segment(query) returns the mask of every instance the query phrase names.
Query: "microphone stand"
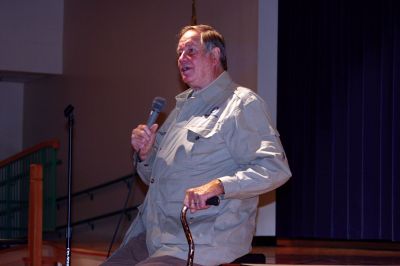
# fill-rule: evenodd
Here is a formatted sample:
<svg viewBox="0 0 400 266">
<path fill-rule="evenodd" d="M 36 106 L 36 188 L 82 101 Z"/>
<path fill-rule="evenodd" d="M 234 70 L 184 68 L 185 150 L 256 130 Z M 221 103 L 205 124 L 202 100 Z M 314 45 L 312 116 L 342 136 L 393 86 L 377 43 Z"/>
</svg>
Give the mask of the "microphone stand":
<svg viewBox="0 0 400 266">
<path fill-rule="evenodd" d="M 72 105 L 68 105 L 64 110 L 64 114 L 68 119 L 68 187 L 67 198 L 68 196 L 67 203 L 67 216 L 66 239 L 66 266 L 70 266 L 71 260 L 71 238 L 72 234 L 71 221 L 71 195 L 72 173 L 72 144 L 73 122 L 74 122 L 73 113 L 74 108 Z"/>
</svg>

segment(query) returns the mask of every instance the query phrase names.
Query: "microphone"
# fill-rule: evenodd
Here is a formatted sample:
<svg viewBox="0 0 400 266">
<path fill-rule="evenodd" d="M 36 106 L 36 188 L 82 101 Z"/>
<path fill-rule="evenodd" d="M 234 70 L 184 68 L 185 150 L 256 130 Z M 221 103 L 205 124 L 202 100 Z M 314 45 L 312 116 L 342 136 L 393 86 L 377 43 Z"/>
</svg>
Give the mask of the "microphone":
<svg viewBox="0 0 400 266">
<path fill-rule="evenodd" d="M 164 98 L 160 97 L 155 97 L 153 100 L 152 104 L 152 108 L 148 119 L 147 122 L 147 126 L 150 128 L 155 122 L 158 117 L 159 114 L 164 107 L 166 102 L 166 101 Z M 135 164 L 136 166 L 137 162 L 142 162 L 142 161 L 139 156 L 140 150 L 136 152 L 135 159 Z"/>
<path fill-rule="evenodd" d="M 160 97 L 155 97 L 152 103 L 152 109 L 149 116 L 147 123 L 147 126 L 150 128 L 156 121 L 160 112 L 161 112 L 165 105 L 166 101 L 164 98 Z"/>
</svg>

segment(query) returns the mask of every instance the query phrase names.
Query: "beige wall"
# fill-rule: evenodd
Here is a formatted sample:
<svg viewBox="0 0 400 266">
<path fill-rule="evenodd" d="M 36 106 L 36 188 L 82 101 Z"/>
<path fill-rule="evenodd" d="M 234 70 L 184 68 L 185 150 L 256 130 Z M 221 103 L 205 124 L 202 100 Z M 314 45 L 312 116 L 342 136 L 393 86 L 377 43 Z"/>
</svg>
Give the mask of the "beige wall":
<svg viewBox="0 0 400 266">
<path fill-rule="evenodd" d="M 59 168 L 58 185 L 59 196 L 66 194 L 67 140 L 66 120 L 63 114 L 64 109 L 69 103 L 75 107 L 73 179 L 73 190 L 78 191 L 132 172 L 131 160 L 130 133 L 132 128 L 139 123 L 146 121 L 152 100 L 156 96 L 164 96 L 167 100 L 166 112 L 170 111 L 174 105 L 174 96 L 182 90 L 176 66 L 176 32 L 191 21 L 191 1 L 185 0 L 120 1 L 78 0 L 65 0 L 64 12 L 63 75 L 26 83 L 24 106 L 24 146 L 28 147 L 41 141 L 51 138 L 59 138 L 61 142 L 60 157 L 63 163 Z M 258 0 L 202 0 L 196 1 L 198 22 L 213 25 L 224 34 L 227 43 L 228 57 L 228 67 L 233 77 L 237 82 L 255 89 L 257 82 L 257 46 Z M 95 200 L 91 201 L 84 197 L 79 202 L 79 206 L 74 205 L 73 220 L 82 219 L 122 207 L 127 189 L 122 185 L 95 195 Z M 115 219 L 108 219 L 97 225 L 92 232 L 85 225 L 74 230 L 74 239 L 104 239 L 109 240 L 115 225 Z M 63 204 L 59 212 L 59 224 L 66 224 Z M 134 191 L 137 202 L 141 197 L 141 193 Z"/>
</svg>

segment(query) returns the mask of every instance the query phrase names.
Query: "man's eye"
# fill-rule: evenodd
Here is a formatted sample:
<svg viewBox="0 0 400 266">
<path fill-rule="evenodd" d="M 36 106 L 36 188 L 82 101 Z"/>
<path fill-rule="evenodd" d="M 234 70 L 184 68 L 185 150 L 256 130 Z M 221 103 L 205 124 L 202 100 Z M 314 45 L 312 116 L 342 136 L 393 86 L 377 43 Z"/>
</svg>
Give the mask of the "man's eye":
<svg viewBox="0 0 400 266">
<path fill-rule="evenodd" d="M 189 48 L 188 47 L 187 52 L 189 55 L 194 55 L 196 52 L 197 51 L 193 48 Z"/>
<path fill-rule="evenodd" d="M 189 47 L 183 50 L 179 50 L 178 49 L 177 54 L 179 58 L 184 52 L 185 55 L 192 56 L 196 54 L 198 53 L 196 52 L 198 52 L 196 48 L 192 47 Z"/>
</svg>

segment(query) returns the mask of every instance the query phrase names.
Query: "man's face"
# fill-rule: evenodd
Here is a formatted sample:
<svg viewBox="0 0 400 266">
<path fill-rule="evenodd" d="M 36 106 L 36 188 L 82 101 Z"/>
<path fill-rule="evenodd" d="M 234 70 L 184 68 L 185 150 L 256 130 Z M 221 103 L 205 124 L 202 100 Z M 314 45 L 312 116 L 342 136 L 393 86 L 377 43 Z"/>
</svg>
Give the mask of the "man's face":
<svg viewBox="0 0 400 266">
<path fill-rule="evenodd" d="M 199 33 L 195 31 L 191 30 L 183 34 L 179 41 L 177 49 L 178 57 L 178 66 L 183 82 L 189 86 L 194 89 L 201 89 L 205 87 L 209 84 L 216 78 L 214 72 L 216 62 L 215 57 L 211 52 L 207 52 L 206 48 L 201 42 L 201 38 Z"/>
</svg>

